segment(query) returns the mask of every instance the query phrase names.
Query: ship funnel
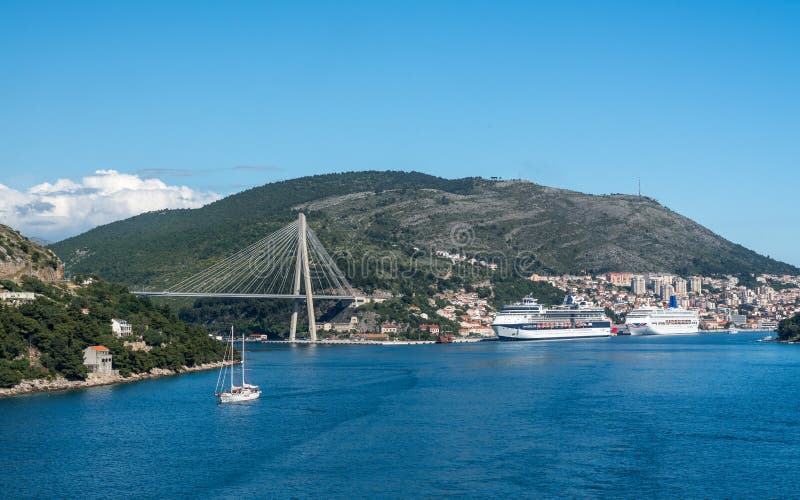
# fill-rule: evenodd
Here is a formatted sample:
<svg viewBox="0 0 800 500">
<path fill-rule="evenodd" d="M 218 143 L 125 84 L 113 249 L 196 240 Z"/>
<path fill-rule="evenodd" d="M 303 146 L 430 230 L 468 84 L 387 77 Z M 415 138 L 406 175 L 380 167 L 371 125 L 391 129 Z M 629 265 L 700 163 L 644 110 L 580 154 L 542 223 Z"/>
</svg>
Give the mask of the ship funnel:
<svg viewBox="0 0 800 500">
<path fill-rule="evenodd" d="M 671 295 L 669 301 L 669 308 L 675 309 L 678 308 L 677 299 L 675 295 Z"/>
</svg>

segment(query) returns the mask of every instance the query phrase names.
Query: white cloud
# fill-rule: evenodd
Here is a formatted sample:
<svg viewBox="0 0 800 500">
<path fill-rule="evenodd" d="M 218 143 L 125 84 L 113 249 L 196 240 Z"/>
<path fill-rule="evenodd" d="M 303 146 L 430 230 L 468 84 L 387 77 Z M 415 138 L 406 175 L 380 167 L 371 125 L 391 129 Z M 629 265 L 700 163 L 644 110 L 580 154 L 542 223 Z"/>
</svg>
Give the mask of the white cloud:
<svg viewBox="0 0 800 500">
<path fill-rule="evenodd" d="M 171 186 L 158 179 L 143 179 L 136 175 L 120 173 L 114 170 L 98 170 L 94 174 L 82 178 L 80 183 L 67 179 L 59 179 L 53 184 L 47 182 L 33 186 L 24 193 L 0 184 L 0 222 L 19 230 L 25 235 L 42 237 L 46 239 L 57 240 L 80 233 L 97 226 L 150 211 L 172 208 L 196 208 L 222 198 L 217 193 L 197 191 L 185 186 Z"/>
</svg>

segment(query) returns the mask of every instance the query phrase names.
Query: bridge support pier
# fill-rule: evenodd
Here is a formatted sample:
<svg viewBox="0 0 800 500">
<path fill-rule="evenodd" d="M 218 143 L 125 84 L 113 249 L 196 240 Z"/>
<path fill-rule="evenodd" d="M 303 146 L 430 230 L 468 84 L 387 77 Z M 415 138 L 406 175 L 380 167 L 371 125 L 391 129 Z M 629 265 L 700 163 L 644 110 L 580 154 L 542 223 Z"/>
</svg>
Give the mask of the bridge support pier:
<svg viewBox="0 0 800 500">
<path fill-rule="evenodd" d="M 300 213 L 298 217 L 299 232 L 297 254 L 293 287 L 293 294 L 298 296 L 300 292 L 301 276 L 301 271 L 304 278 L 304 283 L 308 315 L 309 333 L 311 341 L 317 341 L 317 335 L 313 299 L 306 234 L 307 234 L 305 214 Z M 295 341 L 299 306 L 299 299 L 294 299 L 292 305 L 292 312 L 290 324 L 290 328 L 289 341 Z"/>
</svg>

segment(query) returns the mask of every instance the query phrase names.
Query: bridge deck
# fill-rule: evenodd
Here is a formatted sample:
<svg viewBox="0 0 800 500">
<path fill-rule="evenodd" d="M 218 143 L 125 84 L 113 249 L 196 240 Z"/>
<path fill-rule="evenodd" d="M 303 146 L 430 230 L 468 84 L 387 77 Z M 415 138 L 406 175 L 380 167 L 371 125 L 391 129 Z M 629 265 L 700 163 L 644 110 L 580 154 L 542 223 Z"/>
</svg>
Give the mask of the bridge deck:
<svg viewBox="0 0 800 500">
<path fill-rule="evenodd" d="M 247 298 L 292 299 L 306 299 L 306 294 L 247 294 L 225 293 L 194 293 L 158 291 L 157 292 L 147 291 L 133 291 L 134 295 L 157 297 L 171 297 L 222 298 Z M 313 299 L 332 300 L 356 300 L 356 296 L 329 295 L 313 294 Z"/>
</svg>

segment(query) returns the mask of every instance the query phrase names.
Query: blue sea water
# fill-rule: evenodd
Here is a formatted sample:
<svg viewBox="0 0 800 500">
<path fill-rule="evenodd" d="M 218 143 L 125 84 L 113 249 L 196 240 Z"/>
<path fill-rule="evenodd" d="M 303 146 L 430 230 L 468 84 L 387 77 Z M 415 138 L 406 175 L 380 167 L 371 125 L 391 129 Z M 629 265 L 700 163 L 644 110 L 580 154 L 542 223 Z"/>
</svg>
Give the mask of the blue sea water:
<svg viewBox="0 0 800 500">
<path fill-rule="evenodd" d="M 5 496 L 46 498 L 271 497 L 508 497 L 512 496 L 717 497 L 794 497 L 800 490 L 800 346 L 757 343 L 762 334 L 669 337 L 630 337 L 555 343 L 493 343 L 414 346 L 299 346 L 251 345 L 249 379 L 264 389 L 261 401 L 219 407 L 212 395 L 217 376 L 214 371 L 66 393 L 0 399 L 0 485 Z"/>
</svg>

